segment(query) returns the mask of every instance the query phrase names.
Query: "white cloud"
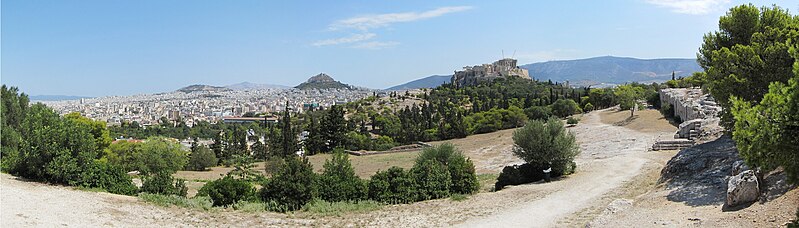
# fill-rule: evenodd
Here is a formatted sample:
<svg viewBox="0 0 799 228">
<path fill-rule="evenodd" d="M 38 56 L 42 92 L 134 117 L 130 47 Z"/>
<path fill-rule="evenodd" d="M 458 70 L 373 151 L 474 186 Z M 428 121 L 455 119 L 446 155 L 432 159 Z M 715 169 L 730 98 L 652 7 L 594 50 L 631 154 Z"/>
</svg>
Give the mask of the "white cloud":
<svg viewBox="0 0 799 228">
<path fill-rule="evenodd" d="M 399 45 L 399 42 L 386 42 L 373 41 L 369 42 L 366 42 L 357 44 L 351 47 L 354 48 L 365 49 L 378 50 L 393 47 Z"/>
<path fill-rule="evenodd" d="M 350 36 L 346 37 L 339 38 L 333 39 L 329 39 L 317 41 L 312 44 L 314 46 L 319 46 L 334 45 L 351 43 L 363 41 L 368 40 L 373 38 L 377 35 L 373 33 L 365 33 L 361 34 L 354 34 Z"/>
<path fill-rule="evenodd" d="M 409 22 L 426 19 L 437 17 L 447 14 L 469 10 L 474 7 L 468 6 L 453 6 L 451 7 L 444 7 L 422 12 L 415 12 L 393 13 L 386 14 L 368 15 L 349 18 L 337 21 L 329 26 L 329 30 L 337 30 L 351 28 L 362 30 L 367 30 L 373 28 L 385 27 L 397 22 Z"/>
<path fill-rule="evenodd" d="M 701 15 L 707 14 L 716 9 L 721 8 L 721 6 L 730 2 L 729 0 L 646 0 L 646 2 L 655 5 L 662 7 L 671 9 L 672 12 L 684 14 Z"/>
</svg>

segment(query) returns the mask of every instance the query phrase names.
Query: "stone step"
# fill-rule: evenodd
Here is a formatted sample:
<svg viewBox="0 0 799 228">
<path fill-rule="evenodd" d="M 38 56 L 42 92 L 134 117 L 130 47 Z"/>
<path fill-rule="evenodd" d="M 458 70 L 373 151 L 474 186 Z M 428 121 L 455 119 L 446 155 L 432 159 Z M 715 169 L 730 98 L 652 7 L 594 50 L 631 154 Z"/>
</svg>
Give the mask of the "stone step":
<svg viewBox="0 0 799 228">
<path fill-rule="evenodd" d="M 677 150 L 686 148 L 690 147 L 694 145 L 694 142 L 690 140 L 682 139 L 679 139 L 675 140 L 662 140 L 658 141 L 652 146 L 652 150 Z"/>
</svg>

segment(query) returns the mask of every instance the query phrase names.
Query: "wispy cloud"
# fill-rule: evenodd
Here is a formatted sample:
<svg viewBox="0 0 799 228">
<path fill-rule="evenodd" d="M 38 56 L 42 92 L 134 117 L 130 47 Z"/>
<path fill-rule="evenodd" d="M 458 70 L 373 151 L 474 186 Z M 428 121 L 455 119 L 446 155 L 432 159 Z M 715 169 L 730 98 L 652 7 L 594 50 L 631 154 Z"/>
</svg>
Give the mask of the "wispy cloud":
<svg viewBox="0 0 799 228">
<path fill-rule="evenodd" d="M 373 33 L 365 33 L 361 34 L 354 34 L 350 36 L 346 37 L 339 38 L 333 39 L 329 39 L 317 41 L 312 44 L 314 46 L 318 46 L 335 45 L 351 43 L 363 41 L 368 40 L 373 38 L 377 35 Z"/>
<path fill-rule="evenodd" d="M 387 42 L 371 41 L 369 42 L 360 43 L 352 46 L 350 47 L 354 48 L 375 50 L 378 50 L 393 47 L 399 45 L 399 42 L 392 42 L 394 41 Z"/>
<path fill-rule="evenodd" d="M 396 13 L 365 15 L 353 17 L 335 21 L 328 26 L 328 31 L 350 31 L 356 33 L 349 36 L 345 37 L 315 41 L 311 45 L 319 47 L 320 46 L 351 44 L 349 47 L 354 48 L 376 50 L 394 47 L 401 43 L 394 41 L 376 41 L 372 40 L 378 35 L 370 31 L 389 26 L 396 23 L 410 22 L 439 17 L 447 14 L 469 10 L 474 7 L 468 6 L 450 6 L 448 7 L 442 7 L 427 11 L 419 12 L 410 12 Z"/>
<path fill-rule="evenodd" d="M 729 0 L 646 0 L 646 2 L 655 5 L 666 8 L 669 8 L 672 12 L 684 14 L 701 15 L 707 14 L 718 8 L 730 2 Z"/>
<path fill-rule="evenodd" d="M 470 6 L 453 6 L 451 7 L 444 7 L 422 12 L 415 12 L 393 13 L 386 14 L 368 15 L 349 18 L 337 21 L 330 25 L 328 29 L 337 30 L 351 28 L 362 30 L 367 30 L 373 28 L 385 27 L 394 23 L 405 22 L 409 22 L 442 16 L 446 14 L 464 11 L 474 8 Z"/>
</svg>

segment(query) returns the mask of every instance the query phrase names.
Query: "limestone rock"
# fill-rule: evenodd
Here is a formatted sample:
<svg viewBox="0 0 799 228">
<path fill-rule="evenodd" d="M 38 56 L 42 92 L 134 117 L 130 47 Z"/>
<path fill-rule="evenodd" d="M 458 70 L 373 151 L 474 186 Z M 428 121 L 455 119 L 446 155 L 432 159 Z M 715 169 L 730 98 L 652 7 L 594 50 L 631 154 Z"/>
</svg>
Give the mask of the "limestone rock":
<svg viewBox="0 0 799 228">
<path fill-rule="evenodd" d="M 753 170 L 746 170 L 731 178 L 728 182 L 727 197 L 726 204 L 729 206 L 735 206 L 755 201 L 759 195 L 759 189 L 757 176 Z"/>
<path fill-rule="evenodd" d="M 735 176 L 746 170 L 750 170 L 750 168 L 745 164 L 743 160 L 738 160 L 734 162 L 732 166 L 732 171 L 731 175 L 734 176 Z"/>
</svg>

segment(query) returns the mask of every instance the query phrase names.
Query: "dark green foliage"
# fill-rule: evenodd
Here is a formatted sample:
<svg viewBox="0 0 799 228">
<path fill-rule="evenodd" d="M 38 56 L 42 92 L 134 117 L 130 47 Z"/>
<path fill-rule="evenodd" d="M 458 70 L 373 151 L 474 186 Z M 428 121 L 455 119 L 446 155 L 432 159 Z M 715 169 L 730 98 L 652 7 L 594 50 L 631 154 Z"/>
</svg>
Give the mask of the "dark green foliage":
<svg viewBox="0 0 799 228">
<path fill-rule="evenodd" d="M 310 201 L 317 195 L 316 182 L 316 176 L 313 172 L 313 168 L 306 158 L 293 157 L 285 157 L 285 162 L 279 170 L 269 179 L 262 184 L 263 187 L 260 192 L 261 199 L 265 202 L 271 202 L 276 204 L 284 210 L 297 210 Z"/>
<path fill-rule="evenodd" d="M 186 167 L 188 160 L 187 153 L 179 143 L 163 137 L 152 137 L 143 142 L 140 148 L 142 150 L 141 157 L 138 158 L 145 166 L 140 170 L 142 174 L 148 174 L 152 172 L 160 172 L 164 171 L 173 173 Z"/>
<path fill-rule="evenodd" d="M 280 120 L 280 144 L 281 152 L 277 155 L 288 157 L 293 156 L 297 149 L 297 138 L 292 127 L 291 119 L 288 101 L 286 101 L 286 109 L 283 116 Z M 275 143 L 271 145 L 276 145 Z"/>
<path fill-rule="evenodd" d="M 125 173 L 122 169 L 104 162 L 95 161 L 82 172 L 81 179 L 78 184 L 80 186 L 90 188 L 101 188 L 111 193 L 127 195 L 134 195 L 138 189 L 132 182 L 131 177 Z"/>
<path fill-rule="evenodd" d="M 533 106 L 524 110 L 525 113 L 528 117 L 528 119 L 533 120 L 544 120 L 549 119 L 552 115 L 552 113 L 549 107 L 545 106 Z"/>
<path fill-rule="evenodd" d="M 196 171 L 204 171 L 208 169 L 206 168 L 212 167 L 216 165 L 218 161 L 213 151 L 206 146 L 197 146 L 192 149 L 186 169 Z"/>
<path fill-rule="evenodd" d="M 740 154 L 749 165 L 769 171 L 781 166 L 787 175 L 789 180 L 794 183 L 799 183 L 799 138 L 799 102 L 799 76 L 793 76 L 788 85 L 777 82 L 772 84 L 770 90 L 759 104 L 753 105 L 741 99 L 732 98 L 733 108 L 732 113 L 735 119 L 735 123 L 733 131 L 733 137 Z M 796 71 L 799 75 L 799 64 L 797 64 Z"/>
<path fill-rule="evenodd" d="M 697 55 L 697 60 L 701 67 L 705 69 L 706 77 L 705 89 L 717 100 L 722 109 L 722 125 L 729 130 L 733 130 L 734 120 L 731 113 L 732 107 L 732 96 L 747 102 L 759 102 L 768 91 L 769 85 L 773 82 L 787 83 L 788 79 L 792 77 L 792 67 L 798 57 L 790 54 L 789 50 L 796 47 L 796 42 L 799 38 L 799 17 L 793 16 L 785 9 L 776 6 L 759 8 L 751 4 L 747 4 L 731 8 L 726 15 L 719 17 L 719 31 L 707 33 Z"/>
<path fill-rule="evenodd" d="M 451 144 L 446 143 L 441 145 L 428 148 L 426 148 L 420 153 L 415 162 L 414 168 L 425 166 L 427 161 L 434 161 L 445 167 L 450 175 L 450 185 L 448 188 L 451 193 L 470 194 L 476 192 L 479 188 L 479 183 L 476 175 L 474 166 L 470 159 L 465 156 Z M 416 183 L 420 183 L 418 178 Z"/>
<path fill-rule="evenodd" d="M 440 162 L 433 160 L 425 160 L 420 164 L 414 165 L 410 172 L 415 180 L 417 188 L 417 196 L 419 201 L 424 200 L 444 198 L 450 195 L 451 176 L 446 166 L 442 165 Z"/>
<path fill-rule="evenodd" d="M 578 124 L 579 120 L 576 118 L 571 117 L 567 118 L 567 124 L 571 125 L 575 125 Z"/>
<path fill-rule="evenodd" d="M 140 192 L 152 193 L 153 194 L 172 195 L 176 195 L 185 197 L 187 193 L 187 188 L 184 180 L 180 179 L 174 179 L 170 172 L 166 172 L 162 171 L 150 176 L 145 176 L 143 179 L 143 183 Z"/>
<path fill-rule="evenodd" d="M 323 152 L 329 152 L 336 148 L 341 146 L 345 146 L 346 140 L 345 135 L 348 131 L 346 124 L 346 121 L 344 117 L 344 111 L 342 106 L 334 105 L 329 108 L 326 112 L 326 116 L 321 120 L 321 129 L 323 137 L 327 144 L 323 148 Z"/>
<path fill-rule="evenodd" d="M 255 190 L 249 182 L 239 179 L 235 179 L 229 175 L 224 177 L 207 183 L 198 191 L 198 196 L 209 196 L 212 200 L 214 206 L 229 206 L 239 201 L 247 199 L 253 196 L 255 192 Z"/>
<path fill-rule="evenodd" d="M 504 167 L 495 184 L 495 191 L 498 191 L 509 185 L 517 185 L 530 183 L 539 181 L 545 178 L 544 170 L 548 168 L 546 165 L 538 164 L 525 163 L 521 165 L 513 165 Z M 552 172 L 550 172 L 550 177 L 554 178 L 563 175 L 564 171 L 555 169 L 553 168 Z"/>
<path fill-rule="evenodd" d="M 553 103 L 551 108 L 554 115 L 561 118 L 564 118 L 571 115 L 579 113 L 581 111 L 578 105 L 574 100 L 568 99 L 559 99 L 561 100 L 557 100 L 554 104 Z"/>
<path fill-rule="evenodd" d="M 384 203 L 395 204 L 415 202 L 417 199 L 416 184 L 414 179 L 410 172 L 406 172 L 402 168 L 396 167 L 392 167 L 387 170 L 378 172 L 372 176 L 369 182 L 369 199 Z"/>
<path fill-rule="evenodd" d="M 367 198 L 367 183 L 356 175 L 349 160 L 349 156 L 341 150 L 337 149 L 329 161 L 328 159 L 324 165 L 324 172 L 319 176 L 318 197 L 328 202 L 351 201 L 363 200 Z"/>
<path fill-rule="evenodd" d="M 553 118 L 545 122 L 536 120 L 530 122 L 522 128 L 515 131 L 513 135 L 514 144 L 513 153 L 518 157 L 523 159 L 526 163 L 543 164 L 551 164 L 553 169 L 562 170 L 567 174 L 573 172 L 573 160 L 579 153 L 579 147 L 576 142 L 574 134 L 570 133 L 566 131 L 562 122 Z"/>
</svg>

